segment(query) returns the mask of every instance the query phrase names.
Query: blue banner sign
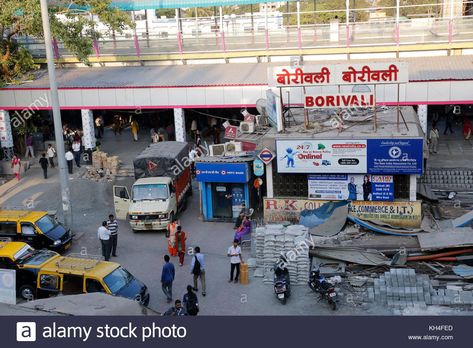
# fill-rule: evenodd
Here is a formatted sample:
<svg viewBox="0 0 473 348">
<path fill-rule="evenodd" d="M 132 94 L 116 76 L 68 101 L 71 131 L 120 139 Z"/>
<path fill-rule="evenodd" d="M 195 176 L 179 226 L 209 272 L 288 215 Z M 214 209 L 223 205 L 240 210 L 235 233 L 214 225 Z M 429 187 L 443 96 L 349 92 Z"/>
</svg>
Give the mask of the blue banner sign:
<svg viewBox="0 0 473 348">
<path fill-rule="evenodd" d="M 197 181 L 202 182 L 232 183 L 247 183 L 250 178 L 248 166 L 246 163 L 212 163 L 196 162 L 196 175 Z"/>
<path fill-rule="evenodd" d="M 367 139 L 367 172 L 371 174 L 422 174 L 423 166 L 423 139 Z"/>
</svg>

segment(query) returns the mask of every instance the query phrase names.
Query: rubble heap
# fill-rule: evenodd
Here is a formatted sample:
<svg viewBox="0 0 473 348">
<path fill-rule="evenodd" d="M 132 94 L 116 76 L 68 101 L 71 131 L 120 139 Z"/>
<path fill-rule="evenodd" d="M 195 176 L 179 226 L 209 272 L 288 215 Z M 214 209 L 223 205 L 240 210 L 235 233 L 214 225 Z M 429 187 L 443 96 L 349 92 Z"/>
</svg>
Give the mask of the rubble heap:
<svg viewBox="0 0 473 348">
<path fill-rule="evenodd" d="M 263 227 L 256 228 L 255 238 L 256 246 L 256 259 L 257 269 L 254 276 L 263 276 L 265 283 L 273 283 L 273 272 L 272 268 L 281 254 L 285 255 L 288 262 L 287 266 L 290 276 L 291 284 L 307 284 L 308 280 L 310 263 L 308 252 L 310 243 L 308 241 L 308 228 L 300 225 L 294 225 L 286 228 L 282 225 L 267 225 Z"/>
</svg>

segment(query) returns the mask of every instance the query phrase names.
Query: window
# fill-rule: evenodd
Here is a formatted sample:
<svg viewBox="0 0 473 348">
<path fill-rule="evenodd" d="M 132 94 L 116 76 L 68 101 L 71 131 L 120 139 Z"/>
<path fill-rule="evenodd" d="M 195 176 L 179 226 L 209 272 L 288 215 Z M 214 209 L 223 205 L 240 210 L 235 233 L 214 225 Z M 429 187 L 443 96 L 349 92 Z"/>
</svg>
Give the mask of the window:
<svg viewBox="0 0 473 348">
<path fill-rule="evenodd" d="M 60 287 L 58 286 L 59 282 L 59 276 L 55 275 L 47 274 L 44 274 L 40 275 L 40 287 L 41 289 L 52 290 L 56 290 Z"/>
<path fill-rule="evenodd" d="M 88 293 L 101 292 L 105 292 L 105 291 L 101 283 L 98 281 L 94 279 L 86 279 L 86 292 Z"/>
<path fill-rule="evenodd" d="M 10 259 L 6 258 L 2 257 L 4 258 L 0 258 L 0 269 L 16 269 L 15 265 L 14 264 Z"/>
<path fill-rule="evenodd" d="M 0 225 L 0 236 L 16 236 L 17 232 L 17 223 L 15 222 L 1 222 Z"/>
<path fill-rule="evenodd" d="M 307 174 L 279 174 L 273 169 L 273 174 L 274 196 L 277 197 L 299 197 L 304 198 L 308 197 L 308 181 Z"/>
<path fill-rule="evenodd" d="M 104 278 L 104 281 L 107 286 L 112 293 L 115 294 L 131 281 L 133 277 L 128 271 L 121 267 L 119 267 L 116 269 Z"/>
<path fill-rule="evenodd" d="M 29 223 L 22 223 L 21 226 L 21 232 L 23 236 L 32 236 L 36 235 L 36 233 L 35 229 L 33 225 Z"/>
<path fill-rule="evenodd" d="M 63 278 L 63 289 L 62 294 L 67 295 L 82 294 L 83 292 L 83 277 L 81 276 L 69 275 L 64 275 Z"/>
<path fill-rule="evenodd" d="M 165 184 L 148 184 L 144 185 L 139 185 L 133 186 L 133 199 L 138 201 L 143 200 L 165 200 L 169 198 L 168 186 Z"/>
<path fill-rule="evenodd" d="M 394 198 L 397 199 L 409 199 L 410 195 L 410 176 L 408 175 L 394 175 L 393 179 L 394 181 Z"/>
<path fill-rule="evenodd" d="M 49 215 L 45 215 L 35 223 L 37 227 L 41 230 L 41 232 L 45 234 L 57 227 L 59 225 L 57 221 Z"/>
<path fill-rule="evenodd" d="M 115 187 L 114 190 L 114 196 L 123 199 L 129 199 L 128 193 L 125 187 Z"/>
</svg>

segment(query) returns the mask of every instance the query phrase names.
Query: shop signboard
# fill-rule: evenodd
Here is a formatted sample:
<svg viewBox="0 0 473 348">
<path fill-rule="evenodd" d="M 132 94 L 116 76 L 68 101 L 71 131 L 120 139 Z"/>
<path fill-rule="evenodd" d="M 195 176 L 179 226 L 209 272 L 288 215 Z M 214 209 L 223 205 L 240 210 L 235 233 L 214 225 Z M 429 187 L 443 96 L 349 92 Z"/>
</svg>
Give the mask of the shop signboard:
<svg viewBox="0 0 473 348">
<path fill-rule="evenodd" d="M 0 269 L 0 303 L 12 304 L 16 304 L 16 271 L 14 270 Z"/>
<path fill-rule="evenodd" d="M 230 125 L 225 128 L 225 138 L 228 139 L 236 139 L 238 131 L 238 128 L 239 127 Z"/>
<path fill-rule="evenodd" d="M 330 94 L 304 95 L 304 107 L 308 109 L 340 108 L 362 108 L 373 107 L 375 104 L 375 97 L 373 93 L 351 93 L 349 94 Z"/>
<path fill-rule="evenodd" d="M 394 201 L 394 189 L 393 176 L 383 175 L 359 175 L 337 174 L 319 174 L 308 176 L 308 198 L 318 200 L 351 200 L 380 201 Z"/>
<path fill-rule="evenodd" d="M 380 174 L 422 174 L 423 166 L 423 139 L 368 139 L 367 173 Z"/>
<path fill-rule="evenodd" d="M 362 84 L 366 85 L 381 84 L 395 84 L 408 82 L 408 67 L 407 62 L 382 62 L 384 63 L 356 64 L 331 64 L 305 65 L 300 67 L 272 66 L 268 68 L 268 85 L 274 87 L 295 87 L 312 86 L 335 85 L 349 85 Z"/>
<path fill-rule="evenodd" d="M 197 181 L 202 182 L 232 183 L 247 183 L 250 178 L 248 165 L 245 163 L 219 163 L 197 162 L 196 165 L 196 175 Z"/>
<path fill-rule="evenodd" d="M 259 177 L 264 175 L 264 164 L 260 159 L 256 158 L 253 163 L 253 169 L 254 175 Z"/>
<path fill-rule="evenodd" d="M 277 173 L 366 173 L 366 167 L 367 145 L 366 140 L 323 140 L 325 139 L 313 140 L 310 139 L 306 140 L 277 140 L 276 144 L 277 160 Z"/>
<path fill-rule="evenodd" d="M 395 226 L 410 228 L 419 228 L 421 223 L 422 216 L 421 211 L 421 201 L 416 201 L 412 202 L 408 201 L 383 202 L 357 201 L 353 201 L 348 205 L 350 214 L 359 218 L 369 220 L 377 220 Z M 294 224 L 298 224 L 301 212 L 305 210 L 313 210 L 319 208 L 329 201 L 323 201 L 303 199 L 281 198 L 264 198 L 264 218 L 267 223 L 279 223 L 285 221 L 289 221 Z"/>
</svg>

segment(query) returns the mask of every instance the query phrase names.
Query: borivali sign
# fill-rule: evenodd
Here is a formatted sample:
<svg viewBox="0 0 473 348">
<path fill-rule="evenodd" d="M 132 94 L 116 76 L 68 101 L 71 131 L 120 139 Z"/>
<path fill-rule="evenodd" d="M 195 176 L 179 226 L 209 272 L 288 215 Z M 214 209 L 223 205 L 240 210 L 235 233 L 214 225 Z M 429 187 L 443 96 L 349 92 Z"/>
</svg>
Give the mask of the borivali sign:
<svg viewBox="0 0 473 348">
<path fill-rule="evenodd" d="M 375 98 L 373 93 L 367 93 L 365 94 L 335 94 L 309 95 L 304 95 L 304 107 L 310 109 L 335 108 L 341 108 L 364 107 L 371 107 L 375 106 Z"/>
<path fill-rule="evenodd" d="M 365 85 L 374 84 L 396 84 L 408 82 L 408 67 L 407 62 L 388 62 L 384 63 L 360 64 L 337 64 L 315 65 L 305 65 L 301 67 L 293 68 L 282 66 L 272 66 L 268 68 L 268 85 L 274 87 L 295 87 L 333 85 L 352 85 L 361 84 Z"/>
</svg>

